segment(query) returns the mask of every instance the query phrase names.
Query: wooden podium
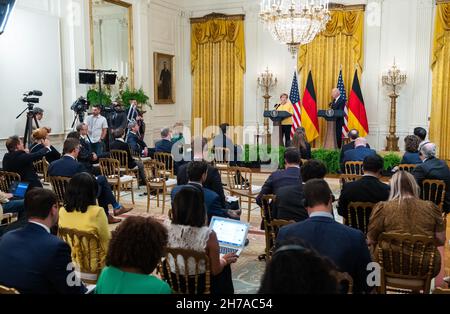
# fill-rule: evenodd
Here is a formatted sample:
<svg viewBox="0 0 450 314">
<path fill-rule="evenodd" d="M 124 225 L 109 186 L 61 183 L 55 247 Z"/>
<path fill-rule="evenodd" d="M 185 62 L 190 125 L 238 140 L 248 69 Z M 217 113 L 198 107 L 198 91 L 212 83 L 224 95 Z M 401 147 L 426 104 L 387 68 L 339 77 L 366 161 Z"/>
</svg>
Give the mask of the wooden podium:
<svg viewBox="0 0 450 314">
<path fill-rule="evenodd" d="M 336 110 L 331 109 L 327 110 L 319 110 L 318 113 L 318 117 L 324 118 L 327 122 L 327 130 L 324 142 L 324 145 L 323 145 L 325 149 L 337 149 L 336 134 L 336 120 L 344 117 L 344 111 L 342 110 Z"/>
<path fill-rule="evenodd" d="M 272 120 L 274 128 L 273 133 L 276 136 L 272 139 L 278 138 L 280 147 L 281 146 L 283 146 L 283 136 L 281 128 L 281 123 L 283 120 L 292 116 L 293 115 L 286 111 L 269 110 L 264 112 L 264 117 Z M 277 135 L 278 132 L 278 137 Z"/>
</svg>

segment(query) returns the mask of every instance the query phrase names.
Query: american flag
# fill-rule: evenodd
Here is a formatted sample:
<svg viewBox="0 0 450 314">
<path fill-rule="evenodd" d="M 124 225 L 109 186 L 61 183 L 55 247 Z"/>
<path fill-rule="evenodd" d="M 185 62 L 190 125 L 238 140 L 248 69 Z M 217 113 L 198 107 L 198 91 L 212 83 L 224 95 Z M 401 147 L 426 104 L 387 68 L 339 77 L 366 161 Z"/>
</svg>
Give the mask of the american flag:
<svg viewBox="0 0 450 314">
<path fill-rule="evenodd" d="M 290 93 L 290 97 L 289 97 L 294 109 L 294 113 L 292 118 L 293 122 L 291 132 L 291 140 L 296 130 L 296 129 L 301 126 L 301 101 L 298 86 L 297 75 L 294 71 L 294 75 Z"/>
<path fill-rule="evenodd" d="M 342 70 L 341 68 L 339 75 L 337 86 L 340 92 L 340 97 L 344 99 L 345 103 L 344 112 L 344 125 L 342 129 L 342 138 L 346 138 L 349 130 L 348 129 L 348 112 L 347 101 L 347 97 L 342 74 Z"/>
</svg>

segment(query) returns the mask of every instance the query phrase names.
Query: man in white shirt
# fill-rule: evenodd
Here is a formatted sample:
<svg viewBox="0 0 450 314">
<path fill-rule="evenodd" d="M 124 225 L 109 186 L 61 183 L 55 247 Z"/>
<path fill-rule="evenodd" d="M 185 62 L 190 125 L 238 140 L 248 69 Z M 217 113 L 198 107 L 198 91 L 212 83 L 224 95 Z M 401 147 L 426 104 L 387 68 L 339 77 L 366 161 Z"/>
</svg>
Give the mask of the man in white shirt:
<svg viewBox="0 0 450 314">
<path fill-rule="evenodd" d="M 88 116 L 86 120 L 86 124 L 88 125 L 88 133 L 91 143 L 92 151 L 96 153 L 96 155 L 101 155 L 103 151 L 103 142 L 107 135 L 108 124 L 106 118 L 100 114 L 101 110 L 99 105 L 94 105 L 92 109 L 92 115 Z"/>
</svg>

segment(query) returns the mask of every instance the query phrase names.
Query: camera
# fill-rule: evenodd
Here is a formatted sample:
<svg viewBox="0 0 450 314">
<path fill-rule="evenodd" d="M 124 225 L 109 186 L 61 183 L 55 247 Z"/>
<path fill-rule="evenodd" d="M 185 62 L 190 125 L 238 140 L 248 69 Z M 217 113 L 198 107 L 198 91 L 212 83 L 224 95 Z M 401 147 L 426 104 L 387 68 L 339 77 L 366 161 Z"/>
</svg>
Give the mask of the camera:
<svg viewBox="0 0 450 314">
<path fill-rule="evenodd" d="M 41 96 L 43 95 L 42 91 L 36 90 L 32 90 L 34 91 L 30 91 L 23 94 L 23 96 L 25 96 L 22 100 L 27 103 L 32 104 L 40 103 L 39 102 L 39 98 L 35 97 L 29 97 L 32 96 Z"/>
<path fill-rule="evenodd" d="M 77 114 L 86 112 L 89 108 L 89 103 L 84 97 L 80 97 L 72 104 L 71 109 L 72 110 Z"/>
</svg>

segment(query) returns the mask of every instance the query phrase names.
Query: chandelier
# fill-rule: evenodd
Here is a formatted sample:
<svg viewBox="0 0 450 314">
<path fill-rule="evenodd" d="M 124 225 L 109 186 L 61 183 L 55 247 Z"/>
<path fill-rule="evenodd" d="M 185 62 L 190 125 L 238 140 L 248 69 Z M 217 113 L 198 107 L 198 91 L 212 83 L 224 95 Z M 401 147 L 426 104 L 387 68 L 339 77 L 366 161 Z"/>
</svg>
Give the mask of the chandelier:
<svg viewBox="0 0 450 314">
<path fill-rule="evenodd" d="M 310 43 L 320 32 L 324 30 L 330 18 L 328 7 L 329 0 L 261 0 L 261 8 L 260 17 L 273 36 L 275 40 L 287 45 L 294 58 L 297 53 L 298 46 Z"/>
</svg>

